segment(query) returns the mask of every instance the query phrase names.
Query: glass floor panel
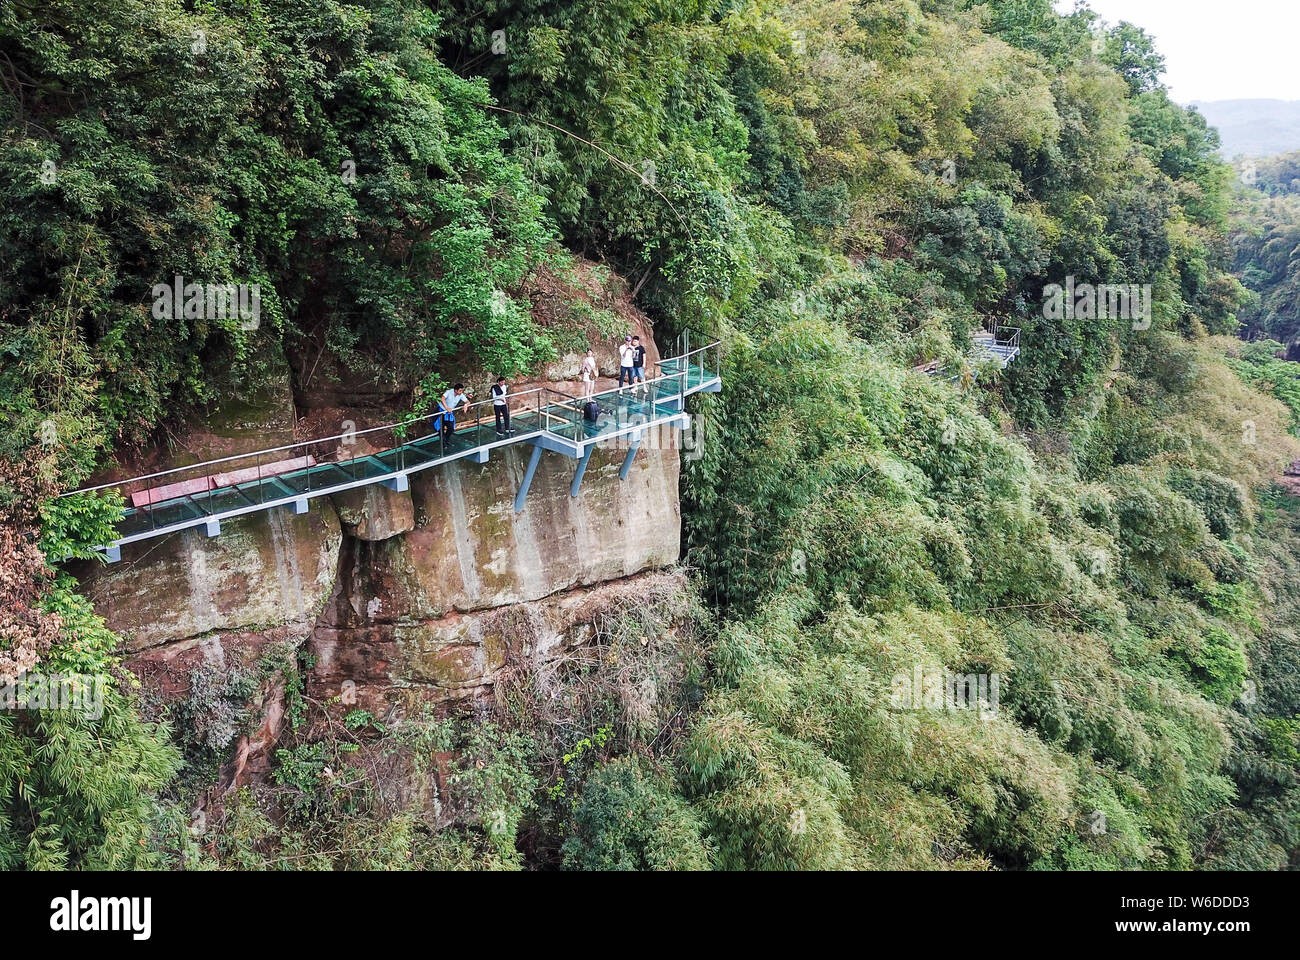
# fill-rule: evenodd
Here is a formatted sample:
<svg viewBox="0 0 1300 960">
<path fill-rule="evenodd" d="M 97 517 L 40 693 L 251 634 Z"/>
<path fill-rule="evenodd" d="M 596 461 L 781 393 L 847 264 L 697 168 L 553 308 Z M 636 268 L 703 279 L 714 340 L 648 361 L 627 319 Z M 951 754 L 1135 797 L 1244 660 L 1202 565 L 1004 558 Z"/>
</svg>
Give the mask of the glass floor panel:
<svg viewBox="0 0 1300 960">
<path fill-rule="evenodd" d="M 308 482 L 307 470 L 298 470 L 292 472 L 278 475 L 270 481 L 263 479 L 263 483 L 271 482 L 279 488 L 286 491 L 290 494 L 303 494 L 311 491 Z"/>
<path fill-rule="evenodd" d="M 286 474 L 273 477 L 265 477 L 258 481 L 250 481 L 240 484 L 235 488 L 223 488 L 213 493 L 219 493 L 223 490 L 236 489 L 246 496 L 254 503 L 266 503 L 305 492 L 299 487 L 305 487 L 305 482 L 300 482 L 295 485 L 293 481 L 294 474 Z M 302 471 L 295 472 L 301 476 Z"/>
<path fill-rule="evenodd" d="M 127 536 L 200 518 L 206 516 L 205 511 L 187 498 L 179 498 L 137 509 L 129 508 L 119 526 L 120 535 Z"/>
<path fill-rule="evenodd" d="M 601 409 L 598 418 L 594 423 L 581 417 L 559 429 L 552 427 L 551 431 L 576 442 L 588 441 L 641 425 L 647 425 L 679 417 L 679 412 L 663 404 L 658 400 L 677 397 L 679 391 L 674 387 L 662 390 L 651 387 L 642 394 L 633 392 L 593 397 Z"/>
<path fill-rule="evenodd" d="M 385 473 L 391 474 L 433 462 L 439 458 L 440 452 L 435 438 L 425 438 L 410 444 L 384 451 L 373 456 L 385 466 Z M 430 439 L 434 440 L 432 444 L 426 443 Z"/>
<path fill-rule="evenodd" d="M 318 464 L 307 471 L 312 488 L 317 490 L 353 482 L 364 477 L 364 471 L 356 466 L 359 461 L 346 461 L 340 464 L 330 463 Z"/>
<path fill-rule="evenodd" d="M 203 493 L 193 495 L 193 500 L 208 516 L 263 503 L 261 493 L 254 484 L 252 490 L 245 490 L 238 487 L 225 487 Z"/>
</svg>

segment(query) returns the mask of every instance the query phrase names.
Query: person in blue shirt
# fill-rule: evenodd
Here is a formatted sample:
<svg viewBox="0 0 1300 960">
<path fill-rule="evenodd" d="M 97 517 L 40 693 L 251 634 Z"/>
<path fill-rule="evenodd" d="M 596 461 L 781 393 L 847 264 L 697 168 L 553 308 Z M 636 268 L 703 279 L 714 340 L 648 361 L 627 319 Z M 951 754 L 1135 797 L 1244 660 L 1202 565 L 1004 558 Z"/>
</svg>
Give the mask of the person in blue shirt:
<svg viewBox="0 0 1300 960">
<path fill-rule="evenodd" d="M 441 435 L 444 443 L 450 440 L 454 434 L 455 424 L 455 410 L 460 406 L 468 402 L 468 396 L 465 392 L 463 383 L 457 383 L 443 394 L 439 402 L 440 411 L 442 411 L 441 424 Z"/>
</svg>

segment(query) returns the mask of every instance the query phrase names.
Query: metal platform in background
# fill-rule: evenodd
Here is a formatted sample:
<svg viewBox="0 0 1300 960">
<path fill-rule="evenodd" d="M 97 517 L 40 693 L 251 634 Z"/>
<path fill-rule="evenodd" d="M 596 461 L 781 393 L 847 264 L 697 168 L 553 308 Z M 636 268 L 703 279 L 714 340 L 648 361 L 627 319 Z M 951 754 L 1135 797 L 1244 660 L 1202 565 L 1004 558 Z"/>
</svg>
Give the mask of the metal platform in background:
<svg viewBox="0 0 1300 960">
<path fill-rule="evenodd" d="M 970 335 L 971 346 L 963 362 L 956 365 L 959 369 L 955 369 L 953 364 L 943 365 L 938 360 L 912 368 L 917 372 L 953 383 L 962 379 L 964 369 L 969 368 L 973 379 L 976 375 L 974 368 L 989 360 L 995 361 L 1001 369 L 1006 369 L 1021 353 L 1021 329 L 994 324 L 990 329 L 978 330 Z"/>
</svg>

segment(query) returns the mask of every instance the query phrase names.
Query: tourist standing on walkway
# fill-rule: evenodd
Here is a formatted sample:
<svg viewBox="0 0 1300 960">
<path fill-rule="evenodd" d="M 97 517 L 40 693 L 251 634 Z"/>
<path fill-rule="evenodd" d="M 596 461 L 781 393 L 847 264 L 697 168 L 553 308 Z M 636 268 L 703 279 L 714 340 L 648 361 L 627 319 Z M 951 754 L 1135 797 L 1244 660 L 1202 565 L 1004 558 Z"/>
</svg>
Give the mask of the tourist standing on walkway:
<svg viewBox="0 0 1300 960">
<path fill-rule="evenodd" d="M 589 349 L 582 362 L 581 371 L 581 378 L 583 385 L 583 398 L 592 396 L 598 373 L 597 361 L 593 350 Z"/>
<path fill-rule="evenodd" d="M 455 411 L 457 407 L 468 402 L 463 383 L 458 383 L 446 391 L 440 400 L 440 407 L 443 412 L 441 428 L 441 435 L 444 442 L 449 441 L 452 437 L 455 427 Z"/>
<path fill-rule="evenodd" d="M 510 433 L 510 416 L 507 395 L 506 378 L 498 377 L 497 381 L 491 388 L 495 421 L 495 432 L 499 435 L 505 435 Z"/>
<path fill-rule="evenodd" d="M 620 364 L 619 385 L 620 391 L 623 387 L 625 382 L 630 386 L 633 382 L 633 362 L 634 356 L 633 337 L 629 334 L 619 349 Z"/>
<path fill-rule="evenodd" d="M 633 374 L 634 380 L 644 386 L 646 382 L 645 369 L 647 351 L 641 344 L 639 337 L 633 336 Z"/>
</svg>

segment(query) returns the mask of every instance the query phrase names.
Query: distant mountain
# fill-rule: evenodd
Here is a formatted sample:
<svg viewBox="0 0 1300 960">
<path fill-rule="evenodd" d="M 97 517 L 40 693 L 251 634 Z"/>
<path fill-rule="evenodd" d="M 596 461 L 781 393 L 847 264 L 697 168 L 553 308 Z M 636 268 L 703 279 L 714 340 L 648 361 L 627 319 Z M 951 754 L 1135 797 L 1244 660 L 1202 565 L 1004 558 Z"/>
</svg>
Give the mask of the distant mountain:
<svg viewBox="0 0 1300 960">
<path fill-rule="evenodd" d="M 1239 155 L 1262 157 L 1300 149 L 1300 101 L 1288 101 L 1269 99 L 1240 99 L 1217 101 L 1193 101 L 1190 105 L 1198 109 L 1221 134 L 1223 155 L 1227 160 Z"/>
</svg>

